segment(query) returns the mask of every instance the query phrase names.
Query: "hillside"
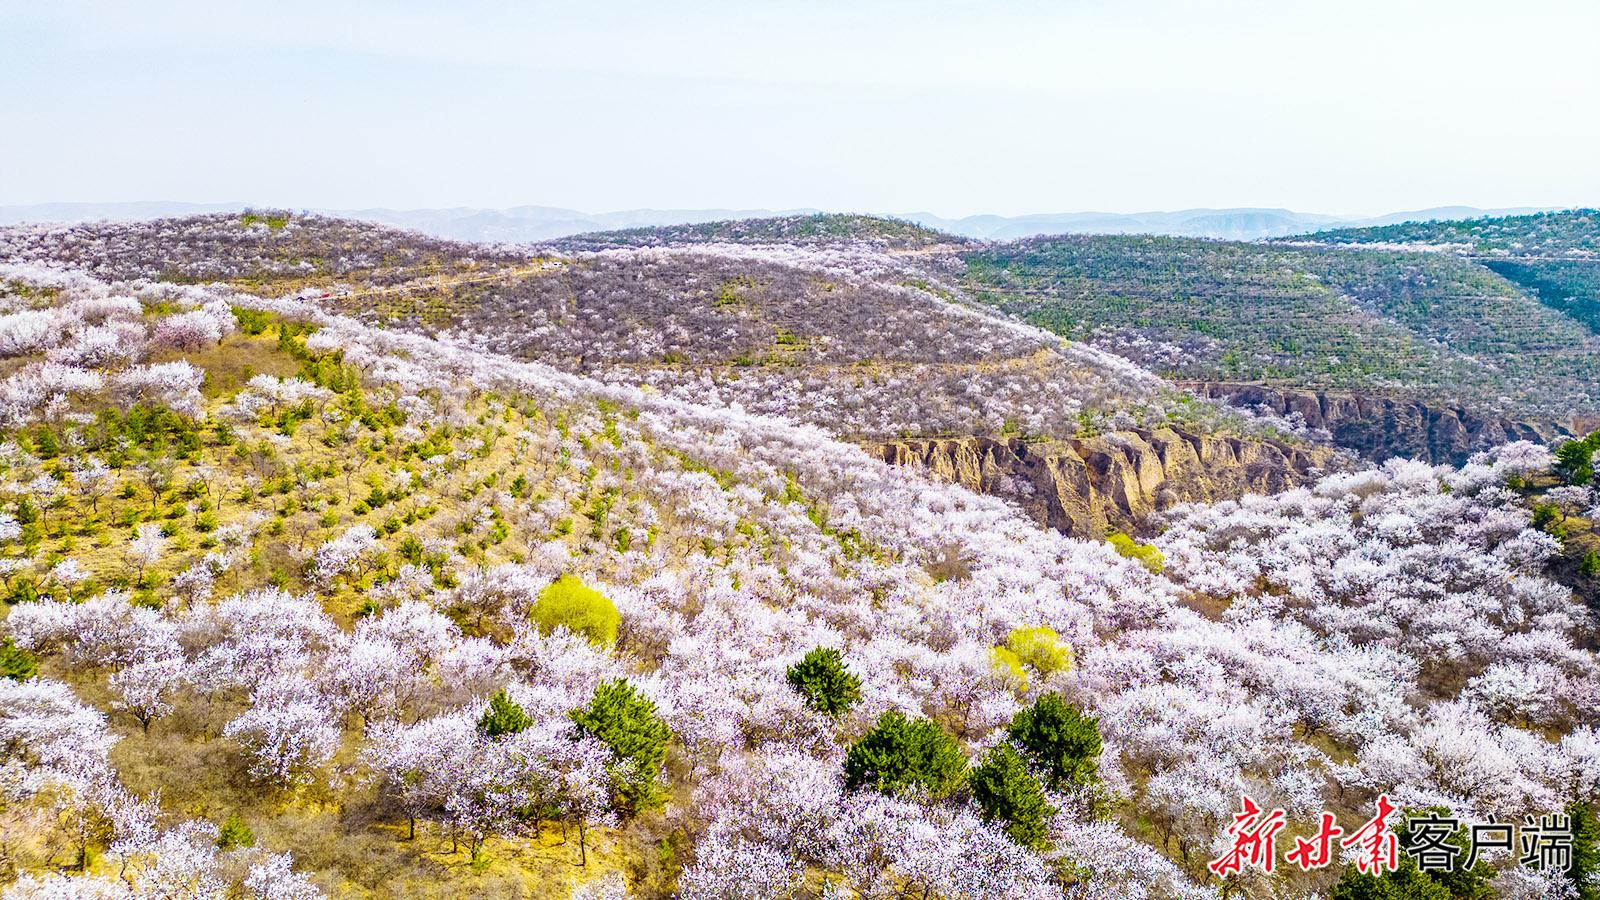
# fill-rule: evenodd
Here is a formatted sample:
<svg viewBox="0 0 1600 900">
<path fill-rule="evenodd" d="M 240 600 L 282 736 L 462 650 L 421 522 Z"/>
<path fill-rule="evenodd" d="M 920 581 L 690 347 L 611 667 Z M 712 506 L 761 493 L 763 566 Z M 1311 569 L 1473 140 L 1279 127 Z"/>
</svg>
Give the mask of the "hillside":
<svg viewBox="0 0 1600 900">
<path fill-rule="evenodd" d="M 1510 281 L 1547 306 L 1584 326 L 1591 334 L 1600 334 L 1600 214 L 1593 210 L 1576 210 L 1567 212 L 1499 218 L 1482 218 L 1456 222 L 1434 221 L 1375 228 L 1322 231 L 1295 240 L 1343 246 L 1382 244 L 1444 250 L 1470 259 Z"/>
<path fill-rule="evenodd" d="M 1520 443 L 1459 470 L 1398 462 L 1280 494 L 1177 509 L 1154 545 L 1063 538 L 1005 504 L 879 461 L 810 427 L 569 373 L 341 317 L 311 301 L 176 285 L 120 285 L 20 266 L 6 270 L 4 467 L 7 674 L 0 682 L 0 749 L 21 780 L 0 830 L 19 879 L 7 896 L 164 896 L 173 884 L 211 883 L 240 897 L 818 898 L 822 880 L 862 897 L 1049 898 L 1068 896 L 1191 898 L 1327 891 L 1341 871 L 1219 881 L 1203 865 L 1243 792 L 1291 811 L 1296 835 L 1324 808 L 1355 829 L 1381 788 L 1408 807 L 1445 803 L 1470 818 L 1551 809 L 1594 792 L 1570 774 L 1594 771 L 1599 674 L 1585 611 L 1539 570 L 1558 547 L 1503 485 L 1551 478 L 1549 452 Z M 872 755 L 902 739 L 937 754 L 933 767 Z M 1510 864 L 1470 876 L 1513 893 L 1528 877 Z M 1034 806 L 1016 808 L 980 787 L 1000 777 Z M 1069 744 L 1034 734 L 1030 722 L 1062 722 Z"/>
<path fill-rule="evenodd" d="M 1380 244 L 1458 249 L 1473 256 L 1558 256 L 1585 257 L 1600 253 L 1600 212 L 1590 208 L 1519 216 L 1481 217 L 1458 220 L 1415 221 L 1365 228 L 1348 228 L 1316 231 L 1292 240 L 1343 245 Z"/>
<path fill-rule="evenodd" d="M 1246 381 L 1276 386 L 1409 396 L 1442 403 L 1464 403 L 1512 416 L 1564 420 L 1596 411 L 1595 384 L 1600 383 L 1600 342 L 1574 319 L 1541 305 L 1508 280 L 1471 261 L 1435 253 L 1231 243 L 1171 238 L 1106 236 L 1033 239 L 966 252 L 966 284 L 975 298 L 1073 339 L 1090 341 L 1170 377 L 1193 381 Z"/>
<path fill-rule="evenodd" d="M 552 242 L 552 246 L 569 250 L 595 250 L 616 247 L 650 247 L 684 243 L 786 244 L 794 245 L 849 244 L 906 250 L 964 243 L 965 239 L 921 226 L 906 220 L 864 215 L 840 214 L 806 215 L 720 221 L 675 226 L 647 227 L 579 235 Z"/>
<path fill-rule="evenodd" d="M 456 273 L 525 259 L 525 254 L 488 245 L 464 244 L 355 220 L 293 214 L 279 209 L 237 213 L 223 213 L 137 222 L 98 222 L 64 226 L 26 226 L 0 229 L 0 259 L 62 263 L 104 279 L 199 283 L 220 281 L 267 290 L 283 285 L 329 284 L 339 281 L 373 286 L 445 273 Z"/>
<path fill-rule="evenodd" d="M 897 234 L 905 223 L 857 218 L 736 223 L 751 243 L 727 243 L 723 225 L 701 234 L 658 236 L 668 246 L 575 252 L 548 245 L 520 250 L 452 245 L 358 223 L 289 217 L 273 226 L 209 216 L 201 222 L 104 223 L 63 232 L 24 231 L 13 240 L 32 258 L 65 246 L 76 263 L 93 258 L 95 271 L 116 273 L 124 254 L 143 251 L 182 259 L 217 252 L 207 265 L 239 288 L 317 298 L 373 324 L 404 328 L 697 402 L 711 402 L 807 422 L 872 449 L 905 438 L 1094 439 L 1131 429 L 1176 428 L 1196 441 L 1226 435 L 1283 443 L 1303 440 L 1288 421 L 1204 402 L 1109 353 L 1063 342 L 1046 332 L 1019 325 L 965 299 L 947 271 L 958 264 L 938 246 L 908 252 L 874 238 L 852 242 L 838 234 Z M 1140 477 L 1132 494 L 1111 490 L 1115 475 L 1075 480 L 1073 528 L 1098 535 L 1105 525 L 1136 529 L 1152 510 L 1240 490 L 1245 482 L 1230 475 L 1212 481 L 1201 465 L 1183 479 Z M 336 273 L 302 269 L 299 243 L 321 234 L 350 248 L 352 257 L 390 262 L 378 270 L 348 266 Z M 1338 461 L 1319 447 L 1298 465 L 1279 452 L 1274 470 L 1259 472 L 1251 483 L 1295 484 Z M 1057 464 L 1082 467 L 1097 450 L 1057 443 Z M 1008 496 L 1031 482 L 1021 468 L 1014 476 L 986 483 Z M 760 236 L 793 232 L 818 236 L 818 242 L 761 243 Z M 1130 465 L 1142 472 L 1157 462 L 1149 446 Z"/>
</svg>

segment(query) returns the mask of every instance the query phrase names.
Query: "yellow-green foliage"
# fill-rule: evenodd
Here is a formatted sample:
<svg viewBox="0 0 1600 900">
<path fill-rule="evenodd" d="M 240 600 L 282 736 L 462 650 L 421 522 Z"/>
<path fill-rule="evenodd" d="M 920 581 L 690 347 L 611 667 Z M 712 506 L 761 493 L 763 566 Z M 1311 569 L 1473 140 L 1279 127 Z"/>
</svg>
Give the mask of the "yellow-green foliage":
<svg viewBox="0 0 1600 900">
<path fill-rule="evenodd" d="M 558 626 L 564 626 L 575 634 L 582 634 L 596 645 L 609 646 L 615 643 L 621 620 L 620 614 L 612 601 L 574 576 L 564 575 L 542 591 L 530 614 L 543 633 L 548 633 Z"/>
<path fill-rule="evenodd" d="M 1069 670 L 1073 663 L 1073 652 L 1070 645 L 1060 639 L 1058 633 L 1048 626 L 1015 629 L 1007 637 L 1005 648 L 1022 663 L 1042 675 L 1048 675 Z"/>
<path fill-rule="evenodd" d="M 1137 542 L 1127 534 L 1120 532 L 1114 532 L 1108 537 L 1108 541 L 1119 554 L 1125 557 L 1137 560 L 1153 573 L 1161 573 L 1164 568 L 1164 556 L 1157 548 L 1149 544 L 1142 544 Z"/>
<path fill-rule="evenodd" d="M 993 669 L 999 674 L 1011 681 L 1018 690 L 1026 690 L 1030 682 L 1029 672 L 1022 659 L 1013 651 L 1005 647 L 994 647 L 991 651 L 991 661 Z"/>
<path fill-rule="evenodd" d="M 1070 646 L 1061 640 L 1056 632 L 1047 626 L 1014 629 L 1008 636 L 1004 645 L 991 648 L 991 662 L 994 670 L 1011 681 L 1018 690 L 1027 690 L 1034 674 L 1045 676 L 1069 670 L 1073 662 L 1073 654 Z"/>
</svg>

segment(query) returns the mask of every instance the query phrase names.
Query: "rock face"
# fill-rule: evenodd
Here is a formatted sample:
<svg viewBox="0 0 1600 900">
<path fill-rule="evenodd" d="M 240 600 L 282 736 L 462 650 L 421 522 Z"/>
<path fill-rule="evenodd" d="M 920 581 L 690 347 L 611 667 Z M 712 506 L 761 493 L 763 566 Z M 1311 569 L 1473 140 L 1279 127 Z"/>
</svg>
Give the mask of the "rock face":
<svg viewBox="0 0 1600 900">
<path fill-rule="evenodd" d="M 1339 456 L 1332 449 L 1222 436 L 1201 436 L 1162 428 L 1118 432 L 1082 440 L 1028 442 L 974 437 L 900 441 L 872 446 L 868 449 L 889 463 L 920 467 L 942 479 L 1013 500 L 1040 523 L 1072 536 L 1101 538 L 1109 527 L 1134 532 L 1150 513 L 1181 502 L 1219 500 L 1251 492 L 1272 493 L 1313 480 L 1324 469 L 1338 467 Z"/>
<path fill-rule="evenodd" d="M 1380 461 L 1396 457 L 1459 465 L 1475 451 L 1519 439 L 1544 443 L 1573 434 L 1574 423 L 1516 421 L 1458 406 L 1425 403 L 1414 399 L 1388 398 L 1228 383 L 1203 383 L 1183 385 L 1198 395 L 1245 407 L 1265 406 L 1281 414 L 1300 413 L 1309 427 L 1327 429 L 1336 444 L 1353 450 L 1369 460 Z"/>
</svg>

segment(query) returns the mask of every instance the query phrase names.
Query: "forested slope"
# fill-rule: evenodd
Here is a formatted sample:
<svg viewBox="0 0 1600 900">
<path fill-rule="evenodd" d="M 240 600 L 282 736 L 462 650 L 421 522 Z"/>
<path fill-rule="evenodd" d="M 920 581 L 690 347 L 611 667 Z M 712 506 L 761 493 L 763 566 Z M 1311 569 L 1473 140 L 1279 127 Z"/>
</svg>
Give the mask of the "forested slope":
<svg viewBox="0 0 1600 900">
<path fill-rule="evenodd" d="M 462 331 L 416 334 L 401 305 L 426 286 L 341 295 L 338 280 L 272 275 L 276 299 L 222 285 L 103 281 L 46 266 L 32 242 L 24 264 L 1 269 L 0 560 L 7 594 L 0 738 L 9 790 L 0 828 L 11 897 L 317 896 L 975 898 L 1300 896 L 1364 882 L 1346 867 L 1218 877 L 1208 870 L 1244 793 L 1290 814 L 1285 839 L 1306 835 L 1322 809 L 1353 831 L 1382 792 L 1411 812 L 1436 806 L 1473 820 L 1588 809 L 1600 796 L 1600 674 L 1591 612 L 1543 570 L 1598 513 L 1574 454 L 1516 442 L 1458 468 L 1397 461 L 1275 494 L 1171 509 L 1156 539 L 1078 540 L 1041 527 L 1012 505 L 878 460 L 805 420 L 820 413 L 756 414 L 722 398 L 595 371 L 539 344 L 560 367 L 471 347 Z M 928 325 L 937 284 L 889 289 L 876 274 L 848 294 L 910 318 L 861 346 L 923 367 L 991 362 L 971 345 L 949 359 L 903 345 Z M 629 264 L 591 286 L 676 278 L 702 248 L 554 259 L 529 253 L 491 279 L 561 278 L 616 258 Z M 760 252 L 742 259 L 779 289 L 747 301 L 756 322 L 799 311 L 840 341 L 855 330 Z M 1018 340 L 1141 384 L 1151 376 L 978 314 L 951 337 L 984 334 L 1002 356 Z M 1560 890 L 1568 875 L 1497 859 L 1449 883 L 1526 898 Z M 623 351 L 642 325 L 597 317 L 582 331 Z M 716 307 L 717 280 L 671 293 Z M 72 266 L 110 272 L 111 251 L 72 257 Z M 679 352 L 717 359 L 715 344 L 690 335 Z M 248 223 L 247 240 L 271 242 L 271 223 Z M 1556 510 L 1529 513 L 1529 490 Z"/>
</svg>

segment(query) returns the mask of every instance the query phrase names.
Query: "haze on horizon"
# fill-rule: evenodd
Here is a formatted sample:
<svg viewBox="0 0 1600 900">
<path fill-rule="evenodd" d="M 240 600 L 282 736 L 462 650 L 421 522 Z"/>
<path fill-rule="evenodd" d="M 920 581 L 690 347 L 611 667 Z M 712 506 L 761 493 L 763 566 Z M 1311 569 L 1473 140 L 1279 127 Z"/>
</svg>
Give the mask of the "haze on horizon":
<svg viewBox="0 0 1600 900">
<path fill-rule="evenodd" d="M 166 200 L 328 208 L 546 205 L 579 209 L 811 208 L 960 215 L 1256 206 L 1353 216 L 1455 204 L 1489 207 L 1593 205 L 1600 201 L 1596 99 L 1600 60 L 1588 44 L 1600 29 L 1600 6 L 1571 0 L 1439 3 L 1354 0 L 1337 6 L 1259 2 L 948 0 L 754 4 L 738 2 L 567 4 L 466 1 L 442 9 L 407 1 L 218 6 L 185 0 L 170 3 L 0 0 L 0 100 L 10 137 L 0 144 L 0 204 Z"/>
</svg>

